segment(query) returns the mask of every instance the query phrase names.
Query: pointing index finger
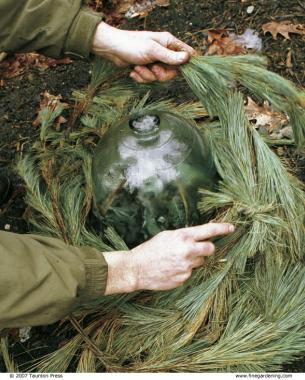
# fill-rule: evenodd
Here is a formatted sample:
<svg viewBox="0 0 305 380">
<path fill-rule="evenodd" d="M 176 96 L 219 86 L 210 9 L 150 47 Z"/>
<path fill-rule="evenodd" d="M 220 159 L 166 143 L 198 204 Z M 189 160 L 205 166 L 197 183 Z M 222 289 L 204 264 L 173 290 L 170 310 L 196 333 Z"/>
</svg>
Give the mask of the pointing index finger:
<svg viewBox="0 0 305 380">
<path fill-rule="evenodd" d="M 207 223 L 209 224 L 201 225 L 197 226 L 188 228 L 191 237 L 196 241 L 203 241 L 208 240 L 214 237 L 231 234 L 235 229 L 233 225 L 228 223 Z"/>
</svg>

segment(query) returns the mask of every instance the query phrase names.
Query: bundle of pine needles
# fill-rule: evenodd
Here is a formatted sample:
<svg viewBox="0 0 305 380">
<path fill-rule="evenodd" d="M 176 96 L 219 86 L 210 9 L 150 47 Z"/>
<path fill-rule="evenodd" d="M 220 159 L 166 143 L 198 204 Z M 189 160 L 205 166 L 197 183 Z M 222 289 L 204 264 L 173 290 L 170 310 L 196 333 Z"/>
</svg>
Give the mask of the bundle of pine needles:
<svg viewBox="0 0 305 380">
<path fill-rule="evenodd" d="M 296 142 L 301 150 L 305 141 L 305 96 L 289 82 L 265 69 L 265 60 L 254 56 L 220 57 L 194 57 L 190 63 L 182 67 L 183 76 L 200 101 L 177 105 L 173 101 L 165 100 L 151 102 L 142 89 L 123 79 L 109 64 L 99 61 L 94 63 L 92 79 L 88 91 L 74 93 L 78 106 L 77 116 L 81 115 L 81 124 L 63 133 L 52 129 L 52 118 L 47 111 L 41 115 L 42 125 L 41 140 L 19 164 L 19 171 L 27 186 L 27 201 L 32 210 L 32 224 L 36 232 L 60 238 L 74 245 L 90 245 L 102 251 L 129 249 L 112 226 L 101 237 L 89 227 L 88 220 L 91 208 L 92 196 L 91 161 L 94 147 L 105 131 L 125 117 L 144 110 L 152 112 L 162 110 L 194 122 L 207 114 L 218 118 L 219 122 L 200 124 L 199 129 L 208 137 L 221 180 L 216 193 L 201 189 L 202 198 L 198 209 L 215 220 L 233 222 L 237 227 L 234 235 L 217 240 L 217 255 L 206 260 L 204 266 L 196 270 L 190 280 L 180 288 L 165 292 L 147 292 L 103 297 L 75 311 L 68 325 L 78 333 L 58 350 L 34 363 L 30 369 L 41 372 L 64 372 L 78 355 L 77 372 L 110 371 L 130 372 L 175 371 L 199 372 L 210 371 L 249 371 L 254 372 L 275 370 L 305 354 L 305 267 L 303 262 L 304 228 L 304 194 L 300 185 L 252 127 L 245 116 L 243 96 L 236 86 L 237 82 L 261 99 L 267 99 L 277 109 L 287 113 L 293 126 Z"/>
</svg>

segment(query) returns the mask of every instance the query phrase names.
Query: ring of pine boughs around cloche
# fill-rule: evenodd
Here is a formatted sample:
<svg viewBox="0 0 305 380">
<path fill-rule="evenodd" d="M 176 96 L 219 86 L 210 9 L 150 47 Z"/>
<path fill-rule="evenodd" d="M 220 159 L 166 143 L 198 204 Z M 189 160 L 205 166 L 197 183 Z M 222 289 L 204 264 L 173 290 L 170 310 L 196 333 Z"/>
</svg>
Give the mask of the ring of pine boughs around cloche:
<svg viewBox="0 0 305 380">
<path fill-rule="evenodd" d="M 184 78 L 178 84 L 186 91 L 186 83 L 200 101 L 179 104 L 166 100 L 151 101 L 155 88 L 141 87 L 132 84 L 105 62 L 99 61 L 94 62 L 91 82 L 87 91 L 72 94 L 83 112 L 79 125 L 63 133 L 53 128 L 54 121 L 63 109 L 60 102 L 54 107 L 46 107 L 40 111 L 41 133 L 40 140 L 19 164 L 19 172 L 27 185 L 27 201 L 32 210 L 33 231 L 60 238 L 73 245 L 90 245 L 102 251 L 128 248 L 113 226 L 107 228 L 100 236 L 90 226 L 92 199 L 91 163 L 94 146 L 107 130 L 124 118 L 143 112 L 150 113 L 167 112 L 192 122 L 209 142 L 220 180 L 216 191 L 200 189 L 199 212 L 215 221 L 233 222 L 237 231 L 231 236 L 217 240 L 217 254 L 206 260 L 205 265 L 194 272 L 192 277 L 183 287 L 167 292 L 150 292 L 102 297 L 98 300 L 75 311 L 75 315 L 85 316 L 83 330 L 56 351 L 35 363 L 32 369 L 41 372 L 65 372 L 77 353 L 78 358 L 77 371 L 146 372 L 162 371 L 187 372 L 225 371 L 244 372 L 274 371 L 305 353 L 305 304 L 304 227 L 304 193 L 297 179 L 293 177 L 248 121 L 244 112 L 244 100 L 239 88 L 248 89 L 259 100 L 268 100 L 276 110 L 284 112 L 289 116 L 298 149 L 303 149 L 305 141 L 305 96 L 289 82 L 265 69 L 265 58 L 245 55 L 222 57 L 212 56 L 196 57 L 180 69 Z M 88 343 L 89 338 L 94 344 L 94 350 Z"/>
</svg>

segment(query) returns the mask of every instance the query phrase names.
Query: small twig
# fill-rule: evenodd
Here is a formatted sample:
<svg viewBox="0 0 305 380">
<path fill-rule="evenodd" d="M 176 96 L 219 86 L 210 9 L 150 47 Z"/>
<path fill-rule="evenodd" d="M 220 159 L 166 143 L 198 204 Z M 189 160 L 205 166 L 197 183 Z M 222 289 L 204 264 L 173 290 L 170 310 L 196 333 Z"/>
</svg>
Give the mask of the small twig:
<svg viewBox="0 0 305 380">
<path fill-rule="evenodd" d="M 75 124 L 80 117 L 84 111 L 88 106 L 92 100 L 93 97 L 96 91 L 96 88 L 89 86 L 87 90 L 87 92 L 85 98 L 79 102 L 76 103 L 74 108 L 69 118 L 67 125 L 67 129 L 68 133 L 74 129 Z"/>
<path fill-rule="evenodd" d="M 0 216 L 5 214 L 8 210 L 12 204 L 13 202 L 19 195 L 24 193 L 25 191 L 24 187 L 22 186 L 18 186 L 17 188 L 10 197 L 8 201 L 6 202 L 5 207 L 1 208 L 0 209 Z"/>
<path fill-rule="evenodd" d="M 46 162 L 48 163 L 44 162 L 42 168 L 42 174 L 43 178 L 45 181 L 49 191 L 51 199 L 51 203 L 55 219 L 59 229 L 60 229 L 63 238 L 66 244 L 69 244 L 70 242 L 69 238 L 68 238 L 64 221 L 58 205 L 58 196 L 55 192 L 55 191 L 54 187 L 52 183 L 53 175 L 52 177 L 53 171 L 52 165 L 50 161 Z"/>
<path fill-rule="evenodd" d="M 100 360 L 107 370 L 108 369 L 113 369 L 110 365 L 105 358 L 106 354 L 101 351 L 97 346 L 86 333 L 74 316 L 70 316 L 69 319 L 74 328 L 75 328 L 82 337 L 96 357 Z"/>
<path fill-rule="evenodd" d="M 294 140 L 286 139 L 279 139 L 273 140 L 267 137 L 263 138 L 268 145 L 275 146 L 292 146 L 296 145 L 295 141 Z"/>
</svg>

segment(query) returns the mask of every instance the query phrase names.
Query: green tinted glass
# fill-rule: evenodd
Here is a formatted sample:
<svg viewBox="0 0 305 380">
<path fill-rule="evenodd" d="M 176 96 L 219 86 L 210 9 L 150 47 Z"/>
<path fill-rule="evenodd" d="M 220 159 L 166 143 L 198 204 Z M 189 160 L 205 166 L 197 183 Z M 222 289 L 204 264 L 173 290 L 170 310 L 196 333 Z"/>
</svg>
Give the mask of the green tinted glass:
<svg viewBox="0 0 305 380">
<path fill-rule="evenodd" d="M 101 226 L 106 225 L 112 225 L 129 245 L 137 244 L 165 229 L 174 229 L 200 222 L 196 206 L 198 201 L 198 188 L 213 189 L 217 180 L 217 174 L 211 158 L 207 144 L 194 126 L 188 122 L 168 113 L 160 113 L 152 115 L 143 115 L 132 119 L 128 119 L 113 127 L 104 135 L 95 151 L 92 170 L 94 198 L 94 212 L 101 222 Z"/>
</svg>

